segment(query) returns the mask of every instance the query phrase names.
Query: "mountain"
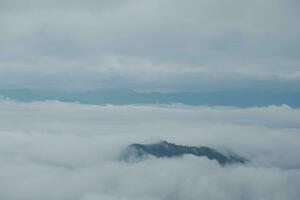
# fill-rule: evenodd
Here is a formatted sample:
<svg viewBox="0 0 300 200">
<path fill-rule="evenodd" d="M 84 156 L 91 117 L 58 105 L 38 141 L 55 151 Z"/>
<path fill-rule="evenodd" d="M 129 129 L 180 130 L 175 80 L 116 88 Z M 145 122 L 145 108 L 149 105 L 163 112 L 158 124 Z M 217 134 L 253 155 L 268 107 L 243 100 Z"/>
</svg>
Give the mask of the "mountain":
<svg viewBox="0 0 300 200">
<path fill-rule="evenodd" d="M 131 104 L 161 104 L 180 103 L 188 105 L 226 106 L 248 107 L 257 106 L 280 105 L 284 104 L 298 108 L 300 107 L 300 92 L 292 92 L 248 91 L 247 90 L 241 91 L 216 91 L 206 92 L 202 91 L 196 92 L 170 92 L 166 93 L 162 92 L 139 92 L 132 90 L 107 90 L 81 91 L 75 91 L 71 92 L 61 91 L 36 90 L 24 89 L 2 89 L 0 92 L 0 98 L 6 98 L 24 102 L 40 101 L 47 100 L 56 100 L 66 102 L 77 102 L 87 104 L 101 105 L 106 104 L 124 105 Z"/>
<path fill-rule="evenodd" d="M 150 155 L 159 158 L 166 157 L 164 158 L 178 157 L 182 156 L 186 154 L 191 154 L 200 157 L 206 157 L 211 160 L 216 160 L 220 165 L 224 166 L 224 165 L 237 163 L 242 164 L 249 162 L 248 160 L 236 154 L 230 152 L 222 153 L 212 148 L 204 146 L 197 147 L 191 146 L 186 146 L 170 143 L 166 141 L 161 142 L 152 144 L 132 144 L 127 147 L 122 153 L 120 159 L 128 162 L 133 161 L 142 160 L 140 159 L 146 158 Z"/>
</svg>

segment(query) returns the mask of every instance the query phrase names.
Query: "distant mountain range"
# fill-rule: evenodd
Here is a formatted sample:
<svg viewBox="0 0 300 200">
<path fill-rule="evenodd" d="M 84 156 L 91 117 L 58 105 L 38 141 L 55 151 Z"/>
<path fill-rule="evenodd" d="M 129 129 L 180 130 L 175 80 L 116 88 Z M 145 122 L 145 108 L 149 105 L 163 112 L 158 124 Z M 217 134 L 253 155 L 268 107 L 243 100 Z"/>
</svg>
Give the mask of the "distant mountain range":
<svg viewBox="0 0 300 200">
<path fill-rule="evenodd" d="M 229 91 L 207 92 L 174 92 L 170 93 L 156 92 L 138 92 L 131 90 L 100 90 L 81 92 L 72 92 L 52 91 L 40 90 L 18 89 L 12 89 L 8 90 L 0 90 L 0 97 L 5 98 L 13 99 L 18 101 L 27 102 L 49 100 L 56 100 L 66 102 L 77 102 L 85 104 L 98 104 L 96 105 L 109 104 L 123 105 L 130 104 L 160 104 L 181 103 L 189 105 L 227 106 L 248 107 L 253 106 L 257 106 L 280 105 L 285 104 L 294 107 L 300 107 L 300 92 L 273 92 L 251 91 Z"/>
<path fill-rule="evenodd" d="M 133 161 L 138 161 L 143 159 L 150 155 L 159 158 L 166 157 L 164 158 L 178 157 L 182 156 L 186 154 L 191 154 L 200 157 L 205 157 L 211 160 L 216 160 L 219 164 L 223 166 L 229 164 L 243 164 L 249 162 L 248 160 L 234 153 L 230 152 L 222 153 L 212 148 L 204 146 L 197 147 L 177 145 L 166 141 L 161 142 L 152 144 L 132 144 L 127 147 L 121 154 L 120 159 L 128 162 Z"/>
</svg>

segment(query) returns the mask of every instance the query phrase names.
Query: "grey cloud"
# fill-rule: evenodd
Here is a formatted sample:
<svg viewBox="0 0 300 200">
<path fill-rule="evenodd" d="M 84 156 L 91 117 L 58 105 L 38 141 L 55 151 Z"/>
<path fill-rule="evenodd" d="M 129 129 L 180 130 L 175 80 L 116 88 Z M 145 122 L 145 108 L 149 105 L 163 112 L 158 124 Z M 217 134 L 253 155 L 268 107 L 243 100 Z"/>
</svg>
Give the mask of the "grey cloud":
<svg viewBox="0 0 300 200">
<path fill-rule="evenodd" d="M 242 68 L 238 66 L 232 65 L 229 71 L 225 66 L 221 67 L 216 66 L 211 69 L 206 66 L 194 66 L 190 64 L 167 62 L 157 62 L 150 60 L 133 57 L 107 55 L 99 57 L 92 57 L 88 60 L 75 59 L 70 61 L 53 58 L 44 60 L 40 58 L 35 59 L 33 67 L 29 61 L 25 62 L 15 61 L 13 63 L 5 62 L 6 67 L 2 67 L 0 71 L 0 89 L 25 87 L 30 89 L 77 90 L 110 89 L 126 89 L 164 91 L 180 91 L 239 90 L 243 89 L 273 91 L 299 91 L 299 74 L 296 67 L 290 67 L 270 71 L 267 69 L 262 69 L 258 66 L 252 65 Z M 292 66 L 296 65 L 293 61 L 289 63 Z"/>
<path fill-rule="evenodd" d="M 247 74 L 254 89 L 256 81 L 266 74 L 269 81 L 282 84 L 276 79 L 284 77 L 290 85 L 295 85 L 294 79 L 299 80 L 299 57 L 297 53 L 299 49 L 298 39 L 300 30 L 297 9 L 300 5 L 295 1 L 228 1 L 224 2 L 216 0 L 212 1 L 139 1 L 132 0 L 128 1 L 88 1 L 84 3 L 77 1 L 30 1 L 25 3 L 17 1 L 2 1 L 1 12 L 1 26 L 0 40 L 2 44 L 0 48 L 1 54 L 0 71 L 8 71 L 12 68 L 18 71 L 30 69 L 38 74 L 47 71 L 55 72 L 69 70 L 80 73 L 85 68 L 96 70 L 100 68 L 110 68 L 106 66 L 99 67 L 99 63 L 103 63 L 113 55 L 122 67 L 116 72 L 109 72 L 114 76 L 119 73 L 122 78 L 126 79 L 127 73 L 136 63 L 133 59 L 144 60 L 171 72 L 168 76 L 172 86 L 190 89 L 194 83 L 184 83 L 177 85 L 178 76 L 171 73 L 175 68 L 179 74 L 184 73 L 185 69 L 191 66 L 197 70 L 204 69 L 211 74 L 216 74 L 217 80 L 224 78 L 229 85 L 243 85 L 232 80 L 231 74 L 237 77 Z M 145 79 L 143 69 L 148 65 L 143 62 L 136 66 L 137 74 L 127 77 L 135 83 L 128 83 L 130 88 L 139 85 L 138 78 Z M 163 82 L 166 77 L 160 76 L 160 72 L 149 70 L 147 74 L 157 76 L 158 82 Z M 148 81 L 144 89 L 157 82 L 156 78 Z M 224 85 L 223 80 L 218 83 L 212 78 L 207 87 L 211 84 Z M 169 87 L 167 83 L 154 87 L 158 89 Z M 187 80 L 194 79 L 192 74 L 184 74 Z M 198 79 L 204 79 L 201 75 L 191 73 Z M 120 57 L 125 57 L 133 62 L 128 62 Z M 97 79 L 104 80 L 100 73 Z M 203 83 L 195 83 L 197 88 Z M 288 91 L 290 86 L 282 86 Z M 114 81 L 110 81 L 109 85 L 114 85 Z M 24 82 L 30 81 L 24 77 Z M 124 85 L 129 80 L 124 80 Z M 85 85 L 83 80 L 80 85 Z M 142 72 L 138 74 L 140 67 Z"/>
</svg>

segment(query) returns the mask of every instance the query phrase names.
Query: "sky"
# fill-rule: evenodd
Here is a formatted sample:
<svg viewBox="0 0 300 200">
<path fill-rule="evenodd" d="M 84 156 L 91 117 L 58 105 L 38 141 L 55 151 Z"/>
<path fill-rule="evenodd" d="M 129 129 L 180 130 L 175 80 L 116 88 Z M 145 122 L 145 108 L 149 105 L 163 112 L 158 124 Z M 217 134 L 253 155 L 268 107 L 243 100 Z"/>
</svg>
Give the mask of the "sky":
<svg viewBox="0 0 300 200">
<path fill-rule="evenodd" d="M 284 106 L 255 107 L 249 108 L 194 106 L 180 105 L 126 105 L 122 106 L 110 105 L 102 106 L 50 101 L 25 103 L 8 100 L 0 100 L 0 199 L 11 200 L 57 200 L 180 200 L 185 199 L 194 200 L 198 199 L 217 200 L 250 200 L 254 199 L 275 200 L 298 200 L 300 196 L 300 152 L 299 148 L 300 110 Z M 231 165 L 223 167 L 215 161 L 202 157 L 186 155 L 181 158 L 151 158 L 135 163 L 128 163 L 118 160 L 127 145 L 134 143 L 151 143 L 165 140 L 183 145 L 200 146 L 207 146 L 220 150 L 229 150 L 249 159 L 250 163 L 243 165 Z"/>
<path fill-rule="evenodd" d="M 26 88 L 31 89 L 81 91 L 104 89 L 129 89 L 143 91 L 200 91 L 245 90 L 282 91 L 289 92 L 300 91 L 300 40 L 299 1 L 295 0 L 230 0 L 226 1 L 218 0 L 113 0 L 109 1 L 95 0 L 80 1 L 76 0 L 30 0 L 26 1 L 14 0 L 0 0 L 0 89 Z"/>
</svg>

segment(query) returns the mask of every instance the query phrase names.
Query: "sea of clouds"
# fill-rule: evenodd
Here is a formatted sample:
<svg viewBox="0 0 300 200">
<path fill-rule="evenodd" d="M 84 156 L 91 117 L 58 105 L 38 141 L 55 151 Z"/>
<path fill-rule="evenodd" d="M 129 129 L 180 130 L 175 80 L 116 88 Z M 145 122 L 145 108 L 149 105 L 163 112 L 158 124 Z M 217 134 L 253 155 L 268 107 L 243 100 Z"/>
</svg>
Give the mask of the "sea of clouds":
<svg viewBox="0 0 300 200">
<path fill-rule="evenodd" d="M 0 199 L 7 200 L 144 200 L 192 200 L 196 199 L 249 200 L 300 200 L 300 109 L 294 109 L 285 105 L 277 106 L 245 108 L 225 107 L 187 106 L 181 104 L 167 105 L 137 105 L 117 106 L 111 105 L 101 106 L 56 102 L 52 101 L 44 102 L 23 103 L 7 100 L 1 100 L 0 108 Z M 200 146 L 204 145 L 220 149 L 228 149 L 251 160 L 251 164 L 222 167 L 215 161 L 189 155 L 182 158 L 162 159 L 151 158 L 142 162 L 128 163 L 119 161 L 118 157 L 127 144 L 156 142 L 161 140 L 165 140 L 179 144 Z"/>
</svg>

